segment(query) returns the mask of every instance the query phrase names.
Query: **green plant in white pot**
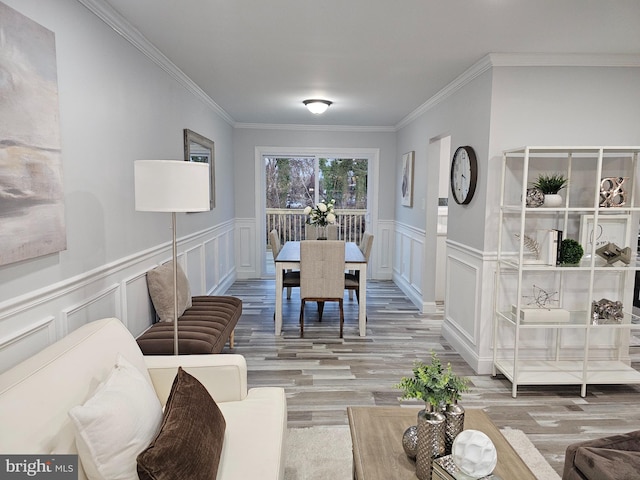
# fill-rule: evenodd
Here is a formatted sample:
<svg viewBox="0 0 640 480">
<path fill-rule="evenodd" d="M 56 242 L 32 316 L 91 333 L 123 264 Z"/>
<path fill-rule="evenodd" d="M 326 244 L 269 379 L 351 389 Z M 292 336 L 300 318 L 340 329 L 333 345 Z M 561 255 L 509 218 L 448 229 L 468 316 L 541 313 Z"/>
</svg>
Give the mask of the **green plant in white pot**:
<svg viewBox="0 0 640 480">
<path fill-rule="evenodd" d="M 567 186 L 567 180 L 565 176 L 559 173 L 555 173 L 551 174 L 540 174 L 532 187 L 539 189 L 544 195 L 544 207 L 558 207 L 562 205 L 563 201 L 559 191 Z"/>
</svg>

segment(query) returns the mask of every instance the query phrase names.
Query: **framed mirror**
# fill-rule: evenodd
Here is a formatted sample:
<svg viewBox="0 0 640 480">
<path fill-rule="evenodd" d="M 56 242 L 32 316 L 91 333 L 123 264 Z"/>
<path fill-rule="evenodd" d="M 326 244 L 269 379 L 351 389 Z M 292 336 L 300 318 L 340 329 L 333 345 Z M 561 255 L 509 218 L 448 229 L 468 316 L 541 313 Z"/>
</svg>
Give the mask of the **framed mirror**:
<svg viewBox="0 0 640 480">
<path fill-rule="evenodd" d="M 210 186 L 210 207 L 212 210 L 215 206 L 215 166 L 214 143 L 213 141 L 199 134 L 188 129 L 184 129 L 184 160 L 193 162 L 208 163 L 210 167 L 210 176 L 209 180 Z"/>
</svg>

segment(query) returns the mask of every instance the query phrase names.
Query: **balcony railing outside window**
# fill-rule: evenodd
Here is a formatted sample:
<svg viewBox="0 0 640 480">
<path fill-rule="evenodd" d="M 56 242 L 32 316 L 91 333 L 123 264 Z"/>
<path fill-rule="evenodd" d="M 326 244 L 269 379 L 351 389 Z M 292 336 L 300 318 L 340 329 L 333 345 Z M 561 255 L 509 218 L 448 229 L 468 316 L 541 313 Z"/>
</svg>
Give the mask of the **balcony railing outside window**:
<svg viewBox="0 0 640 480">
<path fill-rule="evenodd" d="M 304 226 L 307 218 L 302 209 L 276 209 L 266 208 L 266 237 L 268 242 L 268 233 L 275 228 L 280 233 L 281 243 L 288 241 L 299 241 L 304 240 L 305 230 Z M 359 243 L 365 228 L 365 221 L 366 209 L 335 209 L 338 220 L 338 239 L 346 241 Z"/>
</svg>

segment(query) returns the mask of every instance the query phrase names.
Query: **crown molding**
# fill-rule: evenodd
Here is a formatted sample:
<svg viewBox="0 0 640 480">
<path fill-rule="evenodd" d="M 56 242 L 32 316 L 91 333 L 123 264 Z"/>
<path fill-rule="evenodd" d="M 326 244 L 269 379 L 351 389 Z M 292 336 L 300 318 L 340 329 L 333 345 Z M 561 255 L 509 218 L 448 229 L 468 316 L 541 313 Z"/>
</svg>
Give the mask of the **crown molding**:
<svg viewBox="0 0 640 480">
<path fill-rule="evenodd" d="M 496 67 L 534 67 L 538 66 L 547 67 L 640 67 L 640 55 L 624 54 L 556 54 L 534 53 L 521 53 L 517 54 L 505 53 L 491 53 L 488 56 L 492 65 Z"/>
<path fill-rule="evenodd" d="M 132 25 L 128 21 L 109 5 L 102 0 L 77 0 L 117 33 L 126 40 L 183 86 L 191 93 L 210 107 L 224 120 L 231 126 L 235 123 L 234 119 L 212 99 L 192 80 L 174 64 L 158 49 L 150 42 Z"/>
<path fill-rule="evenodd" d="M 452 95 L 461 88 L 488 70 L 493 66 L 491 62 L 490 55 L 486 55 L 470 67 L 445 87 L 416 109 L 399 122 L 395 127 L 396 130 L 399 130 L 419 117 Z"/>
<path fill-rule="evenodd" d="M 296 131 L 324 131 L 328 132 L 332 131 L 345 132 L 363 132 L 368 133 L 394 132 L 397 130 L 392 126 L 359 126 L 337 125 L 317 125 L 295 124 L 273 124 L 251 123 L 238 123 L 233 124 L 234 128 L 243 129 L 281 130 Z"/>
<path fill-rule="evenodd" d="M 407 125 L 452 95 L 458 90 L 486 71 L 494 67 L 640 67 L 640 55 L 610 54 L 555 54 L 533 53 L 491 53 L 482 58 L 423 104 L 408 115 L 395 126 L 396 131 Z"/>
</svg>

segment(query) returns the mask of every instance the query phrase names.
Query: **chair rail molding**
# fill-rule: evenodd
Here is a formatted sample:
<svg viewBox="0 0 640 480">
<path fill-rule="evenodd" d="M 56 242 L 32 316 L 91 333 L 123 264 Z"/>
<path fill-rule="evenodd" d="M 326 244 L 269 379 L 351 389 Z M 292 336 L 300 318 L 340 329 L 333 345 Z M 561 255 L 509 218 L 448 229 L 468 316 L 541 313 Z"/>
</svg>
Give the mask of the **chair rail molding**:
<svg viewBox="0 0 640 480">
<path fill-rule="evenodd" d="M 154 322 L 155 315 L 148 293 L 146 278 L 147 271 L 171 259 L 171 242 L 166 242 L 114 261 L 84 273 L 1 303 L 0 308 L 0 373 L 31 356 L 70 333 L 81 325 L 104 317 L 118 317 L 134 336 L 138 336 Z M 179 261 L 190 281 L 193 295 L 223 294 L 236 279 L 234 259 L 234 233 L 235 221 L 231 221 L 200 231 L 178 239 Z"/>
</svg>

